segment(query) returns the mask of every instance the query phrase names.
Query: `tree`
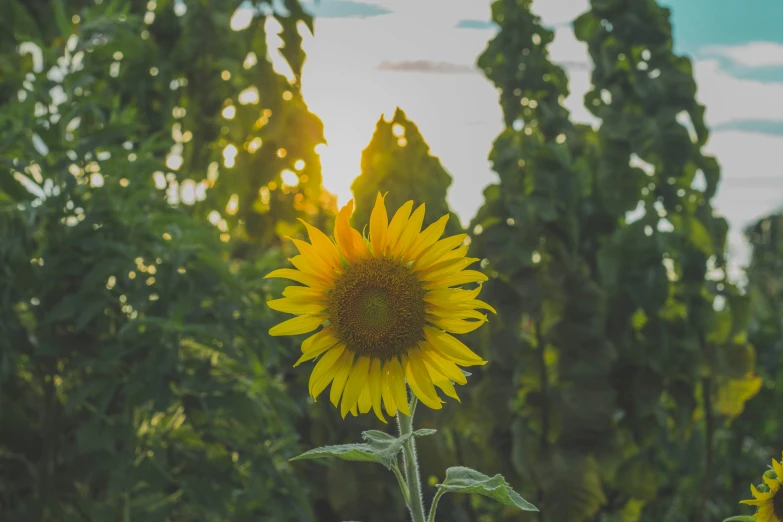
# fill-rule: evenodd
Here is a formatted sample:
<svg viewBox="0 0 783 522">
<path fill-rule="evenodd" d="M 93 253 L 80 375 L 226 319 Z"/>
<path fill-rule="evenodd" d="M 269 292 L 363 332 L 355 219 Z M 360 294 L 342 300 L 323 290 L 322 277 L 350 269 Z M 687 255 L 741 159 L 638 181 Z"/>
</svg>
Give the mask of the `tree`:
<svg viewBox="0 0 783 522">
<path fill-rule="evenodd" d="M 127 519 L 164 520 L 310 520 L 315 516 L 304 493 L 305 483 L 286 462 L 297 450 L 293 425 L 298 405 L 273 367 L 294 354 L 268 336 L 267 285 L 260 283 L 269 266 L 277 266 L 279 236 L 297 232 L 295 217 L 329 220 L 330 208 L 324 208 L 315 145 L 322 141 L 320 122 L 305 109 L 297 85 L 302 59 L 297 24 L 312 22 L 293 0 L 282 15 L 265 2 L 255 2 L 247 31 L 230 31 L 230 20 L 240 2 L 65 2 L 3 0 L 0 37 L 0 231 L 0 459 L 0 518 L 70 521 Z M 274 71 L 267 55 L 263 23 L 274 18 L 283 26 L 284 53 L 293 71 L 291 82 Z M 298 183 L 280 176 L 285 168 L 298 173 Z"/>
<path fill-rule="evenodd" d="M 367 223 L 378 192 L 389 193 L 386 202 L 388 209 L 396 209 L 411 199 L 417 204 L 426 203 L 424 227 L 447 214 L 451 215 L 445 233 L 451 235 L 463 232 L 459 219 L 450 209 L 446 200 L 447 191 L 453 179 L 442 165 L 439 159 L 431 154 L 429 147 L 415 124 L 409 120 L 401 109 L 397 108 L 392 119 L 387 122 L 382 115 L 377 124 L 372 139 L 362 154 L 361 174 L 352 184 L 355 202 L 354 224 L 360 228 Z"/>
<path fill-rule="evenodd" d="M 635 2 L 591 2 L 591 9 L 573 22 L 577 38 L 586 43 L 594 65 L 591 90 L 585 95 L 585 104 L 602 122 L 598 132 L 599 165 L 597 190 L 609 210 L 618 213 L 637 208 L 641 217 L 616 233 L 599 254 L 601 276 L 609 302 L 608 329 L 611 340 L 620 348 L 612 379 L 625 414 L 618 426 L 628 433 L 648 475 L 661 492 L 643 513 L 642 520 L 711 520 L 728 514 L 722 508 L 720 465 L 716 458 L 716 442 L 721 426 L 742 412 L 745 402 L 757 393 L 762 381 L 754 374 L 755 354 L 745 335 L 749 316 L 748 298 L 728 281 L 725 269 L 726 220 L 714 212 L 711 203 L 721 174 L 717 160 L 700 151 L 708 137 L 703 107 L 695 101 L 696 87 L 689 59 L 673 54 L 669 11 L 653 0 Z M 655 487 L 644 498 L 618 481 L 618 501 L 653 500 Z M 614 504 L 615 512 L 629 504 Z"/>
<path fill-rule="evenodd" d="M 494 404 L 479 419 L 500 455 L 511 454 L 510 471 L 526 484 L 531 484 L 541 510 L 538 520 L 573 522 L 590 519 L 607 501 L 603 483 L 606 465 L 618 461 L 619 441 L 613 424 L 618 401 L 609 379 L 617 348 L 605 337 L 606 295 L 596 280 L 595 250 L 619 223 L 616 216 L 607 215 L 595 193 L 595 136 L 589 127 L 573 125 L 561 101 L 568 93 L 566 73 L 548 59 L 547 48 L 554 36 L 530 10 L 531 1 L 499 0 L 493 4 L 493 19 L 501 28 L 479 59 L 479 66 L 498 88 L 507 129 L 496 139 L 490 158 L 500 182 L 485 189 L 485 202 L 471 224 L 473 256 L 483 258 L 482 265 L 491 277 L 483 297 L 498 306 L 498 317 L 490 323 L 491 337 L 488 344 L 490 364 L 481 381 L 476 402 Z"/>
<path fill-rule="evenodd" d="M 783 286 L 781 266 L 783 262 L 783 215 L 776 213 L 761 218 L 745 229 L 745 235 L 752 248 L 750 263 L 746 269 L 747 279 L 747 292 L 750 298 L 751 314 L 748 329 L 748 338 L 755 348 L 758 355 L 758 370 L 764 384 L 756 397 L 748 403 L 744 411 L 731 428 L 721 433 L 721 442 L 718 446 L 718 453 L 721 464 L 721 477 L 728 492 L 723 512 L 739 512 L 734 499 L 746 498 L 748 484 L 757 481 L 759 472 L 773 458 L 779 458 L 781 449 L 779 434 L 783 427 L 780 417 L 771 413 L 783 399 L 783 374 L 780 370 L 780 363 L 783 356 Z"/>
</svg>

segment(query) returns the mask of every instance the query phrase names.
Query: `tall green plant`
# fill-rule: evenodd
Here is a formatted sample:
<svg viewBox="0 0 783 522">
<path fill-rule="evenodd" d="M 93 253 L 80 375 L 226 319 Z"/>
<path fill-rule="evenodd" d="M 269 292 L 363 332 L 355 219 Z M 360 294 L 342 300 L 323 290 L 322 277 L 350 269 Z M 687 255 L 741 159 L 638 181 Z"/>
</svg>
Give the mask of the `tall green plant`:
<svg viewBox="0 0 783 522">
<path fill-rule="evenodd" d="M 783 263 L 783 216 L 778 213 L 763 217 L 745 229 L 745 236 L 752 249 L 749 265 L 746 269 L 747 281 L 746 289 L 751 301 L 751 316 L 748 328 L 748 337 L 758 353 L 758 370 L 764 384 L 757 397 L 748 403 L 742 414 L 732 426 L 722 434 L 718 448 L 723 480 L 729 493 L 725 497 L 724 513 L 753 512 L 736 504 L 739 499 L 747 498 L 748 484 L 758 481 L 758 472 L 773 458 L 777 459 L 781 450 L 778 434 L 783 427 L 779 416 L 771 414 L 783 398 L 783 374 L 780 370 L 781 357 L 783 357 L 783 283 L 781 267 Z"/>
<path fill-rule="evenodd" d="M 591 1 L 591 8 L 573 23 L 577 38 L 587 44 L 593 63 L 592 88 L 585 97 L 585 106 L 603 121 L 598 131 L 599 162 L 597 191 L 615 214 L 632 210 L 641 199 L 634 222 L 617 233 L 599 252 L 599 268 L 609 305 L 608 335 L 619 349 L 613 379 L 623 413 L 618 426 L 627 431 L 651 485 L 641 500 L 657 499 L 644 511 L 643 520 L 710 520 L 720 516 L 721 483 L 716 455 L 716 437 L 721 425 L 741 413 L 745 402 L 757 392 L 761 381 L 753 372 L 755 357 L 745 332 L 749 316 L 747 299 L 727 280 L 724 255 L 728 224 L 711 206 L 721 172 L 716 160 L 700 151 L 709 136 L 704 121 L 704 107 L 695 101 L 696 87 L 689 59 L 673 54 L 669 11 L 651 0 L 637 2 Z M 620 512 L 643 491 L 628 491 L 620 482 L 610 510 Z"/>
<path fill-rule="evenodd" d="M 462 231 L 459 219 L 450 209 L 446 199 L 447 191 L 452 181 L 450 174 L 443 167 L 439 159 L 431 154 L 429 147 L 416 125 L 410 121 L 401 109 L 397 108 L 390 122 L 380 117 L 370 142 L 363 152 L 361 162 L 361 173 L 352 184 L 356 210 L 352 220 L 360 229 L 369 223 L 370 214 L 378 192 L 389 193 L 387 202 L 394 209 L 410 200 L 427 204 L 423 226 L 427 226 L 443 215 L 450 214 L 445 233 L 452 235 Z"/>
<path fill-rule="evenodd" d="M 485 202 L 472 223 L 472 249 L 492 278 L 487 284 L 489 299 L 498 306 L 499 320 L 493 323 L 489 347 L 491 364 L 483 378 L 485 396 L 496 397 L 496 409 L 480 417 L 494 427 L 490 435 L 503 442 L 498 452 L 511 454 L 512 470 L 536 486 L 531 496 L 538 499 L 541 510 L 537 520 L 572 522 L 590 519 L 607 501 L 603 483 L 606 472 L 621 456 L 615 421 L 618 400 L 609 380 L 617 349 L 605 336 L 606 296 L 596 279 L 595 251 L 616 224 L 616 219 L 606 213 L 595 193 L 595 137 L 589 128 L 572 124 L 561 100 L 568 94 L 566 73 L 548 59 L 547 48 L 554 36 L 530 10 L 530 1 L 502 0 L 493 3 L 493 18 L 501 29 L 477 62 L 499 90 L 506 128 L 495 142 L 490 158 L 500 183 L 485 189 Z"/>
</svg>

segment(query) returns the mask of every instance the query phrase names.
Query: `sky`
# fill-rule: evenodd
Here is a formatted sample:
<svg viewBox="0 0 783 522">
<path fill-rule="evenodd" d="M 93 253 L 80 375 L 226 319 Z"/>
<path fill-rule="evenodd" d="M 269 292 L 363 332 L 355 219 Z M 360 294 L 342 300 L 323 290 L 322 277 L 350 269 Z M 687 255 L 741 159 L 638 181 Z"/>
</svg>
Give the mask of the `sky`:
<svg viewBox="0 0 783 522">
<path fill-rule="evenodd" d="M 488 0 L 321 0 L 306 5 L 316 16 L 315 35 L 304 38 L 307 59 L 302 76 L 303 95 L 312 112 L 323 119 L 328 146 L 321 152 L 325 188 L 337 195 L 340 205 L 351 199 L 350 184 L 360 173 L 361 151 L 368 145 L 379 116 L 390 116 L 398 105 L 418 126 L 430 146 L 454 179 L 447 200 L 466 225 L 483 201 L 482 188 L 497 181 L 487 159 L 493 141 L 503 128 L 496 89 L 475 67 L 475 60 L 495 33 Z M 723 179 L 714 205 L 731 223 L 729 250 L 736 264 L 744 265 L 749 254 L 741 233 L 745 225 L 783 204 L 783 173 L 779 163 L 783 148 L 783 63 L 783 2 L 778 0 L 662 0 L 663 4 L 672 9 L 676 52 L 691 56 L 698 85 L 698 100 L 707 106 L 706 119 L 712 133 L 705 151 L 718 157 L 723 169 Z M 536 0 L 532 8 L 557 35 L 549 51 L 554 61 L 569 65 L 571 96 L 565 101 L 575 121 L 593 121 L 581 102 L 589 86 L 589 65 L 586 47 L 574 38 L 570 22 L 588 8 L 588 0 Z"/>
</svg>

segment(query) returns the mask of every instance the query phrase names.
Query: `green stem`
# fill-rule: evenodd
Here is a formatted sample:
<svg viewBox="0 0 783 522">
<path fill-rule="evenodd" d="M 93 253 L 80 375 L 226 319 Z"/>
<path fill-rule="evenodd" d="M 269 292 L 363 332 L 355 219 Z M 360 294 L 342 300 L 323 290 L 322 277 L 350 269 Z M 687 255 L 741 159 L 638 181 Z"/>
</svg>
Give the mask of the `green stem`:
<svg viewBox="0 0 783 522">
<path fill-rule="evenodd" d="M 435 522 L 435 516 L 439 500 L 442 495 L 446 492 L 440 488 L 435 495 L 432 504 L 427 522 Z"/>
<path fill-rule="evenodd" d="M 410 500 L 409 507 L 413 522 L 425 522 L 425 518 L 423 506 L 418 464 L 416 454 L 415 441 L 413 435 L 407 439 L 403 445 L 403 453 L 407 483 Z M 417 397 L 414 395 L 409 408 L 411 413 L 410 417 L 398 411 L 397 419 L 399 427 L 400 435 L 403 436 L 412 434 L 412 417 L 415 411 L 415 407 L 417 403 Z"/>
<path fill-rule="evenodd" d="M 400 488 L 402 492 L 407 506 L 409 510 L 411 505 L 410 500 L 410 496 L 407 485 L 401 471 L 396 463 L 392 468 L 392 469 L 398 481 Z"/>
</svg>

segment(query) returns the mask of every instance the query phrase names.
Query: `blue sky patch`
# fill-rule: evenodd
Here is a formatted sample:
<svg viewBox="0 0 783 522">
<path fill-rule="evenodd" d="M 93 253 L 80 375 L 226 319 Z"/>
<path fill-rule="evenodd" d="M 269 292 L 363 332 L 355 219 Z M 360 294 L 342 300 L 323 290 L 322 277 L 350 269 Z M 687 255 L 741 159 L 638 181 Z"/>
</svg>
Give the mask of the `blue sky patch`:
<svg viewBox="0 0 783 522">
<path fill-rule="evenodd" d="M 783 32 L 780 27 L 783 16 L 783 3 L 779 0 L 660 0 L 661 4 L 672 9 L 672 18 L 674 34 L 675 50 L 679 53 L 685 52 L 694 56 L 700 47 L 713 44 L 736 45 L 752 41 L 773 41 L 783 43 Z"/>
<path fill-rule="evenodd" d="M 783 121 L 771 120 L 737 120 L 711 126 L 711 131 L 734 130 L 744 131 L 783 136 Z"/>
<path fill-rule="evenodd" d="M 303 2 L 303 7 L 310 13 L 319 18 L 365 18 L 384 15 L 394 12 L 381 6 L 367 3 L 349 0 L 328 0 L 312 1 Z"/>
<path fill-rule="evenodd" d="M 493 29 L 498 27 L 494 22 L 488 21 L 466 19 L 468 20 L 460 20 L 455 27 L 463 29 Z"/>
</svg>

